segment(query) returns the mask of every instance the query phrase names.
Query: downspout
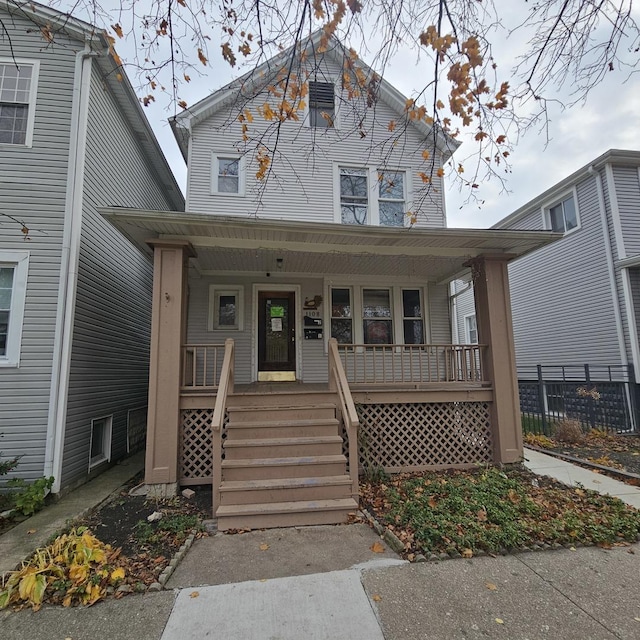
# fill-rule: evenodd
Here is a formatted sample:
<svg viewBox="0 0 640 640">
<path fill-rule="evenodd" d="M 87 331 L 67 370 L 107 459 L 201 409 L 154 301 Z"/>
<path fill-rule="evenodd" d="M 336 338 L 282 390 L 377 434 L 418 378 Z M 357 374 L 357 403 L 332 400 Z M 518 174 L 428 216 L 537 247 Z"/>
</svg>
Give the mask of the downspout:
<svg viewBox="0 0 640 640">
<path fill-rule="evenodd" d="M 81 233 L 85 152 L 86 146 L 87 122 L 92 64 L 91 59 L 96 55 L 86 43 L 84 50 L 77 53 L 75 63 L 70 134 L 69 156 L 65 205 L 65 217 L 61 257 L 60 281 L 58 294 L 51 382 L 45 454 L 44 475 L 54 475 L 53 493 L 60 492 L 64 442 L 75 302 Z"/>
</svg>

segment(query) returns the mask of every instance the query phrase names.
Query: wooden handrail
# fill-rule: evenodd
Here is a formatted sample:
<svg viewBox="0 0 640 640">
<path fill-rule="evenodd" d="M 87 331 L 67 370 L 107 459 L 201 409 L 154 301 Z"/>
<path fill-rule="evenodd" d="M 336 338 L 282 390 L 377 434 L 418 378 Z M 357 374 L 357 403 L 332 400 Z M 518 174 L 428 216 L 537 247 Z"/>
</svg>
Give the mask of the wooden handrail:
<svg viewBox="0 0 640 640">
<path fill-rule="evenodd" d="M 342 362 L 338 350 L 336 338 L 330 338 L 329 343 L 329 381 L 330 389 L 337 392 L 348 441 L 349 461 L 349 470 L 352 486 L 352 496 L 357 502 L 359 497 L 358 480 L 359 455 L 358 446 L 358 436 L 359 420 Z"/>
<path fill-rule="evenodd" d="M 212 446 L 213 464 L 212 468 L 213 480 L 212 486 L 213 500 L 213 512 L 214 518 L 220 502 L 220 488 L 222 476 L 221 468 L 222 458 L 222 434 L 228 394 L 233 393 L 234 387 L 234 339 L 226 339 L 224 346 L 224 356 L 212 420 Z"/>
</svg>

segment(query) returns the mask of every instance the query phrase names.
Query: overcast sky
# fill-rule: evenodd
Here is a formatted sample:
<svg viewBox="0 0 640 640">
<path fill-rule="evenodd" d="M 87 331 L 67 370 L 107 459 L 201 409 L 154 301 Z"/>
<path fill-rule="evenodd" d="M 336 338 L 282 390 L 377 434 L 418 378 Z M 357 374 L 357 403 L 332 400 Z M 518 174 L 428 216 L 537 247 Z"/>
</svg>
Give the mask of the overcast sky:
<svg viewBox="0 0 640 640">
<path fill-rule="evenodd" d="M 485 203 L 479 207 L 476 203 L 465 204 L 467 194 L 450 185 L 446 194 L 449 227 L 486 227 L 493 224 L 610 148 L 640 149 L 640 92 L 636 75 L 624 82 L 625 75 L 612 73 L 606 76 L 604 82 L 592 92 L 587 102 L 565 110 L 556 107 L 552 109 L 549 133 L 551 140 L 546 145 L 546 135 L 531 129 L 516 145 L 511 156 L 513 172 L 505 176 L 507 193 L 496 179 L 482 185 L 480 194 Z M 145 111 L 183 191 L 186 183 L 186 167 L 166 120 L 171 114 L 160 98 Z M 181 97 L 192 105 L 233 79 L 233 70 L 221 60 L 206 70 L 206 75 L 193 81 L 181 91 Z M 415 80 L 422 73 L 414 52 L 399 52 L 384 77 L 405 95 L 411 96 L 416 89 Z M 506 27 L 494 40 L 494 54 L 503 76 L 507 75 L 518 54 L 526 50 L 526 38 L 523 33 L 508 38 Z M 501 15 L 506 25 L 515 23 L 528 5 L 524 0 L 518 0 L 507 3 Z M 466 141 L 454 157 L 463 157 L 473 150 L 474 141 Z M 129 42 L 117 42 L 118 53 L 127 61 Z M 368 62 L 367 52 L 361 52 L 363 59 Z M 212 42 L 211 51 L 217 51 L 217 46 Z M 501 6 L 505 0 L 496 0 Z"/>
</svg>

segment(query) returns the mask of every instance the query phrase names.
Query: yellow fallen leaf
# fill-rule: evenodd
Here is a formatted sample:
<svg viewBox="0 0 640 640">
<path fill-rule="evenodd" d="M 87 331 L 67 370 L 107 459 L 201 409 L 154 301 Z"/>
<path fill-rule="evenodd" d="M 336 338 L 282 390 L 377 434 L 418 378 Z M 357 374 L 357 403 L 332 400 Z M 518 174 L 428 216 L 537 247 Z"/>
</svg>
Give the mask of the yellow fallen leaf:
<svg viewBox="0 0 640 640">
<path fill-rule="evenodd" d="M 634 620 L 640 622 L 640 617 L 634 617 Z"/>
<path fill-rule="evenodd" d="M 493 591 L 497 590 L 497 585 L 493 583 L 489 582 L 486 583 L 486 588 Z"/>
<path fill-rule="evenodd" d="M 190 598 L 196 598 L 200 595 L 198 591 L 194 591 L 190 593 Z"/>
<path fill-rule="evenodd" d="M 265 543 L 261 543 L 263 544 L 260 544 L 259 548 L 261 551 L 265 551 L 269 549 L 269 545 Z"/>
<path fill-rule="evenodd" d="M 496 623 L 500 624 L 504 624 L 504 621 L 502 619 L 498 618 L 495 619 Z"/>
<path fill-rule="evenodd" d="M 463 558 L 469 558 L 473 557 L 473 553 L 471 549 L 470 548 L 466 548 L 462 550 L 461 554 Z"/>
<path fill-rule="evenodd" d="M 373 594 L 372 599 L 376 602 L 378 602 L 382 600 L 382 597 L 378 594 Z"/>
<path fill-rule="evenodd" d="M 383 545 L 379 542 L 375 542 L 370 548 L 371 551 L 375 553 L 384 553 L 385 550 Z"/>
<path fill-rule="evenodd" d="M 571 548 L 570 546 L 570 551 L 574 551 L 575 553 L 576 549 L 576 548 L 572 546 Z"/>
<path fill-rule="evenodd" d="M 576 494 L 582 497 L 585 496 L 585 491 L 579 488 L 576 488 L 575 491 Z"/>
<path fill-rule="evenodd" d="M 261 582 L 267 582 L 267 579 L 263 578 L 263 579 L 258 580 Z"/>
<path fill-rule="evenodd" d="M 37 530 L 35 529 L 29 529 L 26 533 L 30 535 L 36 533 Z"/>
</svg>

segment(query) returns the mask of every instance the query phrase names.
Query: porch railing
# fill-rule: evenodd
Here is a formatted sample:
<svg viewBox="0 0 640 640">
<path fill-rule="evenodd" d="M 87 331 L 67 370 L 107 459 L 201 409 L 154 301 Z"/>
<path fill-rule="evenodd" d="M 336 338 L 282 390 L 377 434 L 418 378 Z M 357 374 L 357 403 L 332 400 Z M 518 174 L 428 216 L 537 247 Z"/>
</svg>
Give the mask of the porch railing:
<svg viewBox="0 0 640 640">
<path fill-rule="evenodd" d="M 219 384 L 225 344 L 186 344 L 181 347 L 181 372 L 180 383 L 182 391 L 206 391 L 215 390 Z"/>
<path fill-rule="evenodd" d="M 358 450 L 358 433 L 359 421 L 354 403 L 338 349 L 338 344 L 335 338 L 330 338 L 329 343 L 329 387 L 337 392 L 344 425 L 348 440 L 349 462 L 349 470 L 352 486 L 352 496 L 357 502 L 359 493 L 358 484 L 359 455 Z"/>
<path fill-rule="evenodd" d="M 214 517 L 220 502 L 220 488 L 222 477 L 221 463 L 222 459 L 222 433 L 228 394 L 233 393 L 234 385 L 234 339 L 226 339 L 224 346 L 224 354 L 212 420 L 212 431 L 213 481 L 212 485 L 213 501 L 213 511 Z"/>
<path fill-rule="evenodd" d="M 348 382 L 352 384 L 409 384 L 414 385 L 437 382 L 485 382 L 483 357 L 486 345 L 420 344 L 386 344 L 382 345 L 362 344 L 338 344 L 337 348 Z"/>
</svg>

